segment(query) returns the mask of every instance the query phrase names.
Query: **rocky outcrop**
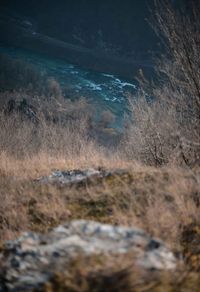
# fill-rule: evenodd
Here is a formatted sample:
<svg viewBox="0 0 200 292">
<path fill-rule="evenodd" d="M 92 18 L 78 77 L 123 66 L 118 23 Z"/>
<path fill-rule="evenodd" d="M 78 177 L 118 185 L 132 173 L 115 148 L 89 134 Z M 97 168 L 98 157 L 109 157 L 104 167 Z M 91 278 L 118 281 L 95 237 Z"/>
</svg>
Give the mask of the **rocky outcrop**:
<svg viewBox="0 0 200 292">
<path fill-rule="evenodd" d="M 60 271 L 69 267 L 70 260 L 74 259 L 80 255 L 104 255 L 109 257 L 111 255 L 128 254 L 133 255 L 133 259 L 139 267 L 146 271 L 167 269 L 172 271 L 176 266 L 176 259 L 172 252 L 165 246 L 163 242 L 152 237 L 140 229 L 101 224 L 96 222 L 83 220 L 78 220 L 69 222 L 54 229 L 49 233 L 44 235 L 33 233 L 25 233 L 20 237 L 13 241 L 9 241 L 5 243 L 0 254 L 0 262 L 1 266 L 0 273 L 0 291 L 31 291 L 38 288 L 51 279 L 54 273 Z"/>
<path fill-rule="evenodd" d="M 63 171 L 57 170 L 53 171 L 49 176 L 40 177 L 35 181 L 46 184 L 51 183 L 56 183 L 70 185 L 74 184 L 76 185 L 80 183 L 88 182 L 96 179 L 100 179 L 111 176 L 119 175 L 125 173 L 125 171 L 121 170 L 107 171 L 103 169 L 97 169 L 89 168 L 91 169 L 81 170 L 69 170 Z"/>
</svg>

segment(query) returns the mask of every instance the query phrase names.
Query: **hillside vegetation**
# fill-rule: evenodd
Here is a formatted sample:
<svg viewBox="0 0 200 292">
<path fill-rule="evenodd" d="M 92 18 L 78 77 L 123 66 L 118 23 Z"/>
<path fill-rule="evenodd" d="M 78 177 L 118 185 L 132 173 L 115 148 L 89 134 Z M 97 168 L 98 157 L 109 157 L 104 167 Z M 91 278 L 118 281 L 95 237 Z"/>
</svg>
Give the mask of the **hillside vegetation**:
<svg viewBox="0 0 200 292">
<path fill-rule="evenodd" d="M 198 16 L 199 6 L 191 6 L 190 14 L 181 13 L 165 2 L 155 1 L 155 27 L 166 47 L 166 53 L 156 60 L 157 81 L 148 82 L 140 71 L 139 80 L 142 86 L 137 99 L 130 98 L 130 114 L 127 118 L 125 132 L 118 137 L 114 143 L 105 143 L 109 138 L 111 142 L 116 135 L 115 130 L 108 126 L 113 117 L 110 113 L 104 113 L 100 122 L 95 121 L 92 107 L 84 98 L 74 102 L 63 98 L 59 84 L 47 76 L 38 76 L 34 69 L 3 58 L 0 62 L 7 63 L 4 69 L 13 65 L 16 70 L 4 70 L 1 80 L 0 107 L 0 233 L 0 244 L 3 252 L 5 240 L 12 240 L 25 231 L 32 231 L 44 233 L 66 221 L 74 219 L 85 219 L 99 222 L 132 227 L 137 226 L 163 241 L 175 254 L 179 263 L 175 271 L 162 271 L 157 274 L 153 272 L 147 275 L 134 266 L 133 259 L 129 256 L 114 257 L 108 260 L 97 257 L 81 257 L 71 262 L 70 269 L 57 274 L 39 291 L 199 291 L 200 287 L 200 176 L 200 48 L 200 21 Z M 76 183 L 69 185 L 57 183 L 38 183 L 38 178 L 51 175 L 52 171 L 82 170 L 91 169 L 113 171 L 111 175 L 87 180 L 83 183 Z M 16 74 L 16 83 L 10 78 L 10 74 Z M 28 81 L 22 76 L 31 76 Z M 98 136 L 101 129 L 101 140 Z"/>
</svg>

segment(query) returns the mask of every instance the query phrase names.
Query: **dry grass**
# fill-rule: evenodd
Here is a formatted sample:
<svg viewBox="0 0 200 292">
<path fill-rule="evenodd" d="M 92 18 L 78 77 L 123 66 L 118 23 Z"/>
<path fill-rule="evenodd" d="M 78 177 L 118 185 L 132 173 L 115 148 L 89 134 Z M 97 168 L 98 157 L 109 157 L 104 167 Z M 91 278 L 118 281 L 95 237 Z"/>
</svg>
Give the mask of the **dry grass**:
<svg viewBox="0 0 200 292">
<path fill-rule="evenodd" d="M 57 122 L 55 123 L 44 118 L 40 119 L 40 123 L 35 123 L 16 113 L 9 115 L 2 113 L 0 115 L 0 124 L 1 128 L 0 137 L 0 198 L 2 202 L 0 209 L 0 241 L 2 242 L 7 239 L 12 238 L 22 231 L 29 230 L 35 230 L 44 231 L 64 220 L 68 219 L 70 213 L 67 205 L 66 207 L 66 196 L 62 196 L 64 192 L 52 186 L 39 186 L 33 180 L 39 177 L 50 174 L 52 170 L 59 169 L 59 170 L 80 169 L 99 166 L 108 168 L 127 167 L 128 163 L 122 161 L 117 153 L 111 155 L 111 151 L 105 149 L 99 146 L 92 140 L 88 138 L 87 129 L 87 118 L 71 120 L 64 122 Z M 75 111 L 80 111 L 82 107 L 82 103 Z M 74 106 L 72 109 L 68 108 L 68 111 L 73 112 Z"/>
<path fill-rule="evenodd" d="M 158 9 L 157 19 L 160 27 L 168 41 L 170 50 L 170 58 L 160 59 L 159 66 L 163 79 L 159 86 L 153 88 L 154 101 L 148 102 L 145 96 L 135 103 L 130 103 L 134 121 L 130 126 L 120 149 L 106 149 L 98 144 L 90 135 L 93 124 L 93 112 L 87 102 L 83 99 L 74 103 L 63 99 L 59 90 L 54 82 L 48 83 L 50 92 L 54 95 L 59 92 L 58 98 L 49 94 L 39 97 L 30 93 L 3 92 L 0 97 L 0 105 L 3 109 L 12 95 L 17 102 L 17 111 L 10 113 L 3 110 L 0 115 L 0 245 L 7 239 L 12 239 L 24 231 L 30 230 L 44 232 L 68 219 L 89 219 L 107 223 L 141 227 L 154 236 L 161 238 L 175 253 L 183 258 L 183 265 L 173 274 L 151 274 L 151 280 L 134 267 L 129 256 L 117 259 L 80 258 L 71 263 L 71 269 L 57 274 L 41 291 L 183 291 L 199 291 L 200 253 L 199 245 L 200 239 L 200 215 L 199 122 L 199 80 L 195 80 L 199 73 L 199 55 L 195 58 L 199 44 L 190 19 L 184 19 L 188 25 L 186 31 L 181 29 L 179 17 L 177 23 L 173 10 L 167 9 L 164 15 L 157 0 Z M 89 167 L 111 169 L 124 169 L 124 172 L 106 177 L 88 181 L 84 184 L 71 187 L 54 184 L 39 184 L 33 180 L 39 177 L 50 174 L 52 170 L 84 169 Z M 37 119 L 33 120 L 27 118 L 26 113 L 18 111 L 23 95 L 35 110 Z M 115 118 L 107 112 L 102 114 L 102 120 L 99 125 L 110 131 L 109 124 Z M 192 57 L 187 55 L 188 42 L 193 44 Z M 136 164 L 135 159 L 140 160 Z"/>
<path fill-rule="evenodd" d="M 71 263 L 71 268 L 55 275 L 42 291 L 122 291 L 174 291 L 198 291 L 199 283 L 198 277 L 200 253 L 198 246 L 200 225 L 200 219 L 199 168 L 190 169 L 178 168 L 168 166 L 161 168 L 149 167 L 122 159 L 122 153 L 98 146 L 95 141 L 89 139 L 85 130 L 85 119 L 82 124 L 71 124 L 53 123 L 43 119 L 40 124 L 36 124 L 17 115 L 6 116 L 2 113 L 0 121 L 1 125 L 0 156 L 0 245 L 6 240 L 14 238 L 24 231 L 30 230 L 38 232 L 46 232 L 53 227 L 67 220 L 82 218 L 107 223 L 141 227 L 151 234 L 164 240 L 175 253 L 183 255 L 184 265 L 173 275 L 165 273 L 161 274 L 152 273 L 151 279 L 137 268 L 133 266 L 133 260 L 128 256 L 122 260 L 115 258 L 103 261 L 96 258 L 81 258 Z M 104 178 L 89 180 L 84 184 L 72 187 L 56 184 L 41 184 L 34 181 L 41 176 L 50 174 L 52 170 L 83 169 L 90 167 L 103 167 L 107 169 L 124 169 L 124 172 Z M 86 260 L 89 264 L 85 265 Z"/>
<path fill-rule="evenodd" d="M 133 265 L 133 258 L 128 255 L 122 259 L 117 257 L 107 259 L 99 258 L 80 258 L 71 263 L 70 269 L 56 273 L 49 283 L 41 291 L 119 291 L 122 287 L 124 291 L 198 291 L 199 287 L 200 254 L 199 245 L 200 223 L 200 214 L 198 173 L 182 169 L 169 168 L 157 169 L 152 167 L 136 166 L 128 169 L 123 173 L 102 179 L 89 180 L 86 184 L 72 187 L 62 186 L 56 184 L 42 185 L 32 180 L 40 175 L 50 173 L 52 165 L 65 169 L 69 166 L 61 160 L 52 159 L 51 163 L 46 164 L 46 159 L 39 161 L 34 157 L 32 163 L 16 160 L 10 164 L 10 173 L 7 167 L 0 171 L 0 198 L 1 202 L 0 209 L 0 243 L 8 239 L 12 239 L 24 231 L 31 230 L 38 232 L 46 232 L 51 228 L 67 220 L 82 218 L 107 223 L 141 227 L 153 235 L 160 238 L 177 254 L 182 254 L 184 263 L 173 275 L 169 273 L 152 273 L 150 278 Z M 15 168 L 18 175 L 14 175 Z M 42 161 L 45 163 L 42 170 Z M 83 162 L 82 167 L 86 166 Z"/>
<path fill-rule="evenodd" d="M 117 159 L 110 161 L 98 156 L 93 156 L 92 160 L 79 159 L 72 161 L 66 159 L 52 158 L 44 154 L 25 160 L 18 160 L 11 158 L 7 158 L 4 153 L 4 158 L 1 154 L 1 183 L 0 194 L 2 199 L 1 212 L 1 240 L 7 239 L 6 232 L 14 235 L 19 232 L 29 229 L 42 230 L 46 230 L 50 227 L 59 223 L 68 218 L 83 218 L 97 220 L 104 222 L 133 226 L 139 226 L 156 236 L 161 238 L 166 241 L 174 249 L 179 250 L 179 239 L 182 228 L 192 223 L 200 224 L 199 211 L 199 178 L 198 174 L 187 170 L 171 168 L 157 169 L 136 165 L 131 167 Z M 92 181 L 85 186 L 79 187 L 75 185 L 75 188 L 62 187 L 57 185 L 41 185 L 34 182 L 35 178 L 48 174 L 54 169 L 72 169 L 103 165 L 108 169 L 122 167 L 127 169 L 124 173 L 106 178 Z M 34 222 L 34 216 L 41 217 L 39 221 Z M 33 214 L 30 216 L 30 209 Z"/>
<path fill-rule="evenodd" d="M 71 124 L 54 123 L 43 120 L 40 125 L 23 119 L 15 114 L 8 117 L 1 113 L 0 122 L 1 126 L 0 155 L 0 196 L 1 202 L 0 235 L 1 241 L 12 238 L 21 231 L 30 230 L 37 230 L 44 231 L 69 218 L 84 218 L 125 225 L 136 225 L 159 237 L 168 242 L 171 247 L 177 251 L 181 249 L 179 240 L 182 229 L 191 224 L 200 224 L 199 211 L 200 200 L 199 195 L 199 168 L 187 169 L 167 166 L 159 169 L 148 167 L 132 161 L 130 162 L 122 159 L 122 153 L 98 146 L 94 141 L 88 138 L 84 119 L 82 124 L 77 123 Z M 49 174 L 54 170 L 84 169 L 89 167 L 111 169 L 126 169 L 124 173 L 95 181 L 86 186 L 70 188 L 53 185 L 44 186 L 36 183 L 34 179 Z"/>
<path fill-rule="evenodd" d="M 89 291 L 101 292 L 105 291 L 112 292 L 118 292 L 122 291 L 131 292 L 142 292 L 146 291 L 153 292 L 177 292 L 181 291 L 186 292 L 192 292 L 190 291 L 198 292 L 200 284 L 199 278 L 197 273 L 185 272 L 181 267 L 174 273 L 152 271 L 151 275 L 136 267 L 134 265 L 133 255 L 128 255 L 130 254 L 112 258 L 100 257 L 96 256 L 90 257 L 81 257 L 70 263 L 70 269 L 67 269 L 61 272 L 56 273 L 48 283 L 36 291 L 45 292 L 49 292 L 58 291 L 62 292 L 66 291 L 75 292 L 91 292 Z"/>
<path fill-rule="evenodd" d="M 121 159 L 119 153 L 111 157 L 110 152 L 103 151 L 105 150 L 100 147 L 99 152 L 93 145 L 89 145 L 85 145 L 85 147 L 79 155 L 71 156 L 73 155 L 55 155 L 45 152 L 39 152 L 35 155 L 28 156 L 20 159 L 9 155 L 5 152 L 1 152 L 0 157 L 0 174 L 3 176 L 9 176 L 20 180 L 27 179 L 33 179 L 41 176 L 50 174 L 51 171 L 57 169 L 61 170 L 72 169 L 80 169 L 95 168 L 102 167 L 111 169 L 118 168 L 124 168 L 129 167 L 134 164 L 128 162 Z M 136 162 L 135 165 L 139 165 Z"/>
</svg>

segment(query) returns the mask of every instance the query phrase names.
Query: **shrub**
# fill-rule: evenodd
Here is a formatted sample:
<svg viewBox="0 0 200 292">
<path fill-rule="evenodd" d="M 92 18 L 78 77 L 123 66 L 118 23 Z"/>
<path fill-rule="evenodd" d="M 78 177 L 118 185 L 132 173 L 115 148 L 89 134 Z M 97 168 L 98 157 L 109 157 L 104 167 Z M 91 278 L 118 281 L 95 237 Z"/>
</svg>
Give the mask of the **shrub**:
<svg viewBox="0 0 200 292">
<path fill-rule="evenodd" d="M 168 1 L 155 1 L 156 14 L 154 18 L 156 22 L 155 29 L 161 37 L 166 48 L 165 54 L 156 59 L 157 84 L 151 83 L 142 78 L 140 80 L 144 90 L 143 97 L 138 98 L 136 102 L 130 101 L 130 107 L 133 122 L 129 124 L 127 134 L 127 142 L 123 144 L 127 154 L 139 159 L 148 164 L 158 166 L 170 162 L 192 166 L 200 163 L 200 57 L 199 53 L 200 49 L 200 23 L 197 11 L 200 11 L 198 4 L 192 6 L 188 13 L 182 13 L 174 8 Z M 146 98 L 144 91 L 149 95 L 154 96 L 151 102 Z"/>
<path fill-rule="evenodd" d="M 0 74 L 0 92 L 11 91 L 26 91 L 26 93 L 40 95 L 44 94 L 47 96 L 53 96 L 57 98 L 62 97 L 62 91 L 60 86 L 58 82 L 54 78 L 50 78 L 46 72 L 42 72 L 35 66 L 21 59 L 16 59 L 9 56 L 5 54 L 0 54 L 0 65 L 1 69 Z"/>
<path fill-rule="evenodd" d="M 100 121 L 99 123 L 101 127 L 106 128 L 110 126 L 115 120 L 115 115 L 109 110 L 103 110 L 100 117 Z"/>
</svg>

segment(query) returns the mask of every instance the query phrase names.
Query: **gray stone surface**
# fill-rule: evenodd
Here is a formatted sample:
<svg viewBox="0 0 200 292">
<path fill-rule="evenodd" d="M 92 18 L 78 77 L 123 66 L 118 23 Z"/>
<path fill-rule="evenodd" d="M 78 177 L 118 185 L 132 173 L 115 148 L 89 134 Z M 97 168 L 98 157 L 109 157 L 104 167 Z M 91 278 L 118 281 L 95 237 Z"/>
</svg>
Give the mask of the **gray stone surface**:
<svg viewBox="0 0 200 292">
<path fill-rule="evenodd" d="M 102 170 L 101 170 L 90 168 L 92 169 L 82 170 L 70 170 L 64 171 L 56 170 L 54 171 L 48 176 L 41 177 L 37 179 L 38 182 L 45 183 L 55 183 L 68 184 L 72 184 L 86 181 L 88 179 L 95 178 L 97 177 L 102 178 L 111 174 L 112 173 Z"/>
<path fill-rule="evenodd" d="M 0 262 L 2 266 L 0 273 L 0 291 L 30 291 L 34 288 L 39 286 L 51 278 L 53 272 L 61 270 L 66 267 L 70 260 L 81 254 L 88 255 L 102 254 L 107 256 L 120 254 L 133 253 L 135 260 L 138 265 L 146 270 L 156 269 L 160 270 L 162 269 L 173 270 L 176 266 L 176 259 L 171 251 L 159 240 L 153 238 L 142 230 L 135 228 L 131 228 L 101 224 L 97 222 L 82 220 L 76 220 L 57 227 L 47 234 L 24 233 L 22 236 L 15 240 L 6 242 L 0 255 Z"/>
</svg>

